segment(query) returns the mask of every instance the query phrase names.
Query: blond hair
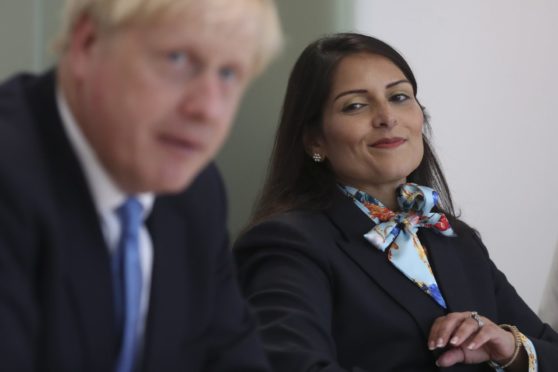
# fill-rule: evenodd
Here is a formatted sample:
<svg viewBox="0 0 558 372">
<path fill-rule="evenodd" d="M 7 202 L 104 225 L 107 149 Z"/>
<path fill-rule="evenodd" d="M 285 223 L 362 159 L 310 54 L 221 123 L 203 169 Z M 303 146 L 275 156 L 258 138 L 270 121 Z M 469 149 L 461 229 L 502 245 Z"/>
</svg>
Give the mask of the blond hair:
<svg viewBox="0 0 558 372">
<path fill-rule="evenodd" d="M 259 42 L 255 58 L 255 69 L 257 73 L 261 72 L 277 54 L 282 47 L 283 39 L 279 18 L 275 4 L 273 0 L 65 0 L 65 5 L 63 10 L 61 30 L 54 46 L 56 53 L 62 54 L 67 47 L 74 27 L 81 17 L 90 16 L 102 29 L 111 30 L 123 27 L 132 22 L 144 22 L 155 19 L 165 14 L 174 14 L 180 12 L 187 14 L 196 6 L 211 7 L 213 12 L 223 10 L 228 12 L 230 5 L 249 6 L 259 6 L 258 18 L 260 23 Z"/>
</svg>

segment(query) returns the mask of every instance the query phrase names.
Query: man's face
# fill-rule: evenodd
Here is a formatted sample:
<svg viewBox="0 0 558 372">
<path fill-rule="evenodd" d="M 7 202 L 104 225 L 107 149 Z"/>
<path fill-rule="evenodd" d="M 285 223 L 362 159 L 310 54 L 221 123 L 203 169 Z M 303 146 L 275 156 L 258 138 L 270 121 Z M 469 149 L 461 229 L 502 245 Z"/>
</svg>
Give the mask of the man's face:
<svg viewBox="0 0 558 372">
<path fill-rule="evenodd" d="M 99 32 L 93 22 L 85 20 L 75 29 L 79 53 L 73 57 L 71 69 L 76 82 L 75 96 L 69 100 L 78 122 L 102 163 L 119 186 L 127 193 L 151 191 L 160 193 L 177 192 L 185 188 L 214 156 L 226 138 L 240 100 L 253 73 L 258 31 L 257 19 L 249 8 L 235 16 L 216 17 L 203 13 L 186 16 L 174 15 L 160 18 L 148 23 L 133 24 L 109 33 Z"/>
</svg>

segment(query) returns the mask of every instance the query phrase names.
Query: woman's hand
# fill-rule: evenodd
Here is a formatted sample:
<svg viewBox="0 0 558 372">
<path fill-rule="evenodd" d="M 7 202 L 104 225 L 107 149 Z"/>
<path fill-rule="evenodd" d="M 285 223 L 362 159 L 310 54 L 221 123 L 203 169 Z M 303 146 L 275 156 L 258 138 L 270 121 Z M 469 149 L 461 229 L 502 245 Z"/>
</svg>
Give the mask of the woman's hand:
<svg viewBox="0 0 558 372">
<path fill-rule="evenodd" d="M 510 361 L 515 351 L 515 340 L 513 334 L 501 328 L 488 319 L 477 315 L 475 319 L 472 312 L 456 312 L 437 318 L 431 328 L 428 343 L 429 350 L 447 347 L 448 351 L 443 352 L 436 362 L 438 366 L 448 367 L 457 363 L 474 364 L 485 362 L 491 360 L 503 365 Z"/>
</svg>

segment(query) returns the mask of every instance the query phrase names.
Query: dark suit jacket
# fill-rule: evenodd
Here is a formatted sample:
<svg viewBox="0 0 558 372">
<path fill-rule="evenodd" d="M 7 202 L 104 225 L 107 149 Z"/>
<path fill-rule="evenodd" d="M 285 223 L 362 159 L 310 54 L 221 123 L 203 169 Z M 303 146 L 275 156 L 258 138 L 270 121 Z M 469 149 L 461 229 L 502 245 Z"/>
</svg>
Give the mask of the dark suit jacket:
<svg viewBox="0 0 558 372">
<path fill-rule="evenodd" d="M 52 72 L 40 77 L 20 76 L 0 85 L 0 369 L 7 371 L 113 371 L 118 349 L 118 343 L 113 310 L 113 300 L 109 256 L 92 199 L 82 171 L 65 135 L 55 104 L 55 80 Z M 255 371 L 268 370 L 263 350 L 255 331 L 255 325 L 241 296 L 233 273 L 225 223 L 226 203 L 221 179 L 215 167 L 210 165 L 185 192 L 178 195 L 157 197 L 147 224 L 153 241 L 154 259 L 150 301 L 141 371 Z"/>
<path fill-rule="evenodd" d="M 372 247 L 362 236 L 373 227 L 373 222 L 344 195 L 336 193 L 332 207 L 323 212 L 294 211 L 276 216 L 253 227 L 236 242 L 235 249 L 242 287 L 259 319 L 261 333 L 274 371 L 385 371 L 414 372 L 438 370 L 434 363 L 437 355 L 427 350 L 427 337 L 433 321 L 444 314 L 443 309 L 392 265 L 380 251 Z M 447 238 L 426 229 L 420 229 L 419 238 L 426 248 L 439 285 L 451 312 L 475 310 L 498 324 L 514 324 L 534 342 L 539 358 L 539 371 L 558 371 L 558 335 L 549 327 L 543 324 L 521 299 L 502 273 L 494 266 L 476 233 L 464 224 L 457 221 L 452 224 L 459 237 Z M 455 366 L 444 371 L 491 371 L 487 364 Z"/>
</svg>

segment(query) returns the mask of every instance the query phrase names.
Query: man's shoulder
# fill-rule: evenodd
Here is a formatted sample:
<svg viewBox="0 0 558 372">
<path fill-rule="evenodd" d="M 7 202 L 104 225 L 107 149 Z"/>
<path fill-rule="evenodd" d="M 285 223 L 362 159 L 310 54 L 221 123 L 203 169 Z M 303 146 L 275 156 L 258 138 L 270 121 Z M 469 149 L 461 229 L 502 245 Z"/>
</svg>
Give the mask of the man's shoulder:
<svg viewBox="0 0 558 372">
<path fill-rule="evenodd" d="M 220 176 L 214 164 L 209 164 L 198 176 L 187 189 L 180 193 L 168 195 L 160 195 L 156 198 L 150 218 L 151 234 L 157 238 L 153 240 L 157 240 L 162 236 L 177 236 L 170 244 L 179 244 L 182 248 L 187 247 L 198 249 L 204 247 L 199 253 L 203 252 L 208 257 L 215 257 L 215 252 L 221 252 L 224 243 L 227 239 L 227 211 L 224 192 Z M 186 239 L 184 244 L 179 243 L 181 239 Z"/>
<path fill-rule="evenodd" d="M 54 72 L 48 72 L 42 75 L 37 75 L 29 73 L 22 73 L 14 75 L 5 80 L 0 82 L 0 118 L 4 119 L 9 116 L 22 111 L 30 104 L 28 98 L 28 92 L 34 88 L 37 84 L 46 79 L 50 79 Z"/>
<path fill-rule="evenodd" d="M 158 196 L 156 200 L 156 205 L 160 207 L 169 208 L 173 209 L 181 214 L 190 217 L 197 216 L 201 219 L 213 219 L 216 217 L 220 220 L 225 220 L 227 212 L 227 205 L 225 189 L 222 178 L 219 171 L 214 163 L 209 163 L 183 191 L 179 193 Z"/>
<path fill-rule="evenodd" d="M 7 92 L 14 92 L 23 88 L 29 83 L 35 80 L 40 78 L 40 76 L 32 73 L 26 72 L 21 72 L 8 77 L 0 81 L 0 98 L 4 99 L 3 95 Z"/>
<path fill-rule="evenodd" d="M 220 173 L 216 165 L 212 162 L 202 169 L 189 185 L 181 192 L 173 194 L 165 194 L 158 197 L 164 200 L 169 199 L 180 202 L 181 201 L 197 202 L 202 203 L 207 203 L 209 199 L 218 199 L 225 198 L 225 193 L 223 181 Z"/>
<path fill-rule="evenodd" d="M 186 193 L 190 194 L 207 193 L 220 193 L 224 192 L 223 183 L 221 175 L 215 163 L 211 162 L 198 174 L 190 186 L 186 189 Z"/>
<path fill-rule="evenodd" d="M 5 187 L 11 186 L 12 191 L 19 193 L 30 186 L 23 187 L 23 185 L 35 185 L 39 188 L 38 181 L 42 172 L 45 155 L 41 151 L 42 146 L 36 123 L 38 120 L 47 120 L 47 118 L 38 118 L 35 110 L 38 103 L 30 99 L 37 88 L 44 80 L 46 75 L 38 76 L 27 74 L 20 74 L 9 79 L 0 84 L 0 177 Z"/>
<path fill-rule="evenodd" d="M 0 139 L 3 145 L 7 145 L 14 140 L 14 136 L 27 129 L 27 124 L 31 118 L 30 115 L 29 104 L 26 93 L 28 85 L 36 78 L 28 74 L 21 74 L 13 77 L 0 84 Z"/>
<path fill-rule="evenodd" d="M 20 141 L 27 141 L 31 136 L 35 130 L 34 122 L 38 120 L 44 120 L 48 119 L 37 114 L 41 106 L 46 106 L 54 101 L 54 74 L 52 71 L 41 75 L 22 74 L 16 75 L 0 84 L 0 138 L 1 144 L 0 148 L 14 148 L 21 146 Z M 48 99 L 52 102 L 43 102 Z M 46 89 L 47 94 L 43 94 Z"/>
</svg>

